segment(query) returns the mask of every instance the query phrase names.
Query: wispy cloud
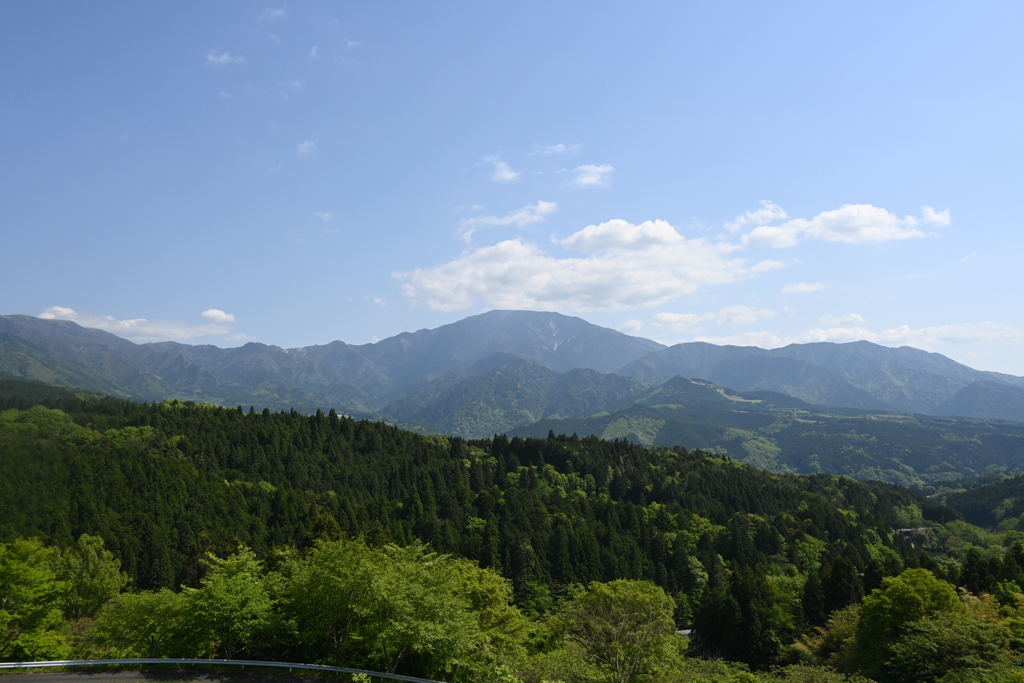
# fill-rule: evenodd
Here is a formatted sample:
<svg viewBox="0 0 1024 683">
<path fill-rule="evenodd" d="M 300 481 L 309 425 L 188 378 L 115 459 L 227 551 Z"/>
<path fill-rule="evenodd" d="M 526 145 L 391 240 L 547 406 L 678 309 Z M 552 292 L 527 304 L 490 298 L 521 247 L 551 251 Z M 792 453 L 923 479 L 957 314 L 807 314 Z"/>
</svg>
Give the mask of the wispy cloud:
<svg viewBox="0 0 1024 683">
<path fill-rule="evenodd" d="M 638 331 L 644 327 L 644 323 L 640 320 L 635 319 L 631 319 L 622 324 L 617 330 L 627 334 L 631 334 Z"/>
<path fill-rule="evenodd" d="M 962 263 L 963 262 L 966 262 L 978 256 L 978 252 L 973 252 L 960 259 Z"/>
<path fill-rule="evenodd" d="M 518 179 L 521 174 L 517 171 L 513 170 L 506 162 L 502 161 L 499 154 L 484 156 L 483 161 L 494 165 L 494 172 L 490 179 L 499 182 L 510 182 Z"/>
<path fill-rule="evenodd" d="M 233 54 L 229 51 L 219 52 L 215 50 L 209 50 L 206 56 L 206 64 L 216 66 L 223 66 L 233 64 L 244 64 L 246 60 L 243 56 Z"/>
<path fill-rule="evenodd" d="M 572 170 L 576 175 L 565 184 L 571 187 L 584 188 L 609 185 L 610 175 L 614 172 L 614 167 L 610 165 L 591 165 L 579 166 Z"/>
<path fill-rule="evenodd" d="M 723 308 L 717 313 L 710 312 L 701 314 L 665 312 L 656 314 L 651 321 L 650 326 L 656 329 L 677 332 L 682 332 L 690 330 L 700 330 L 699 326 L 706 322 L 715 321 L 720 326 L 727 326 L 748 324 L 775 317 L 778 311 L 766 309 L 757 309 L 744 305 L 736 305 Z"/>
<path fill-rule="evenodd" d="M 459 224 L 459 233 L 463 240 L 468 242 L 478 227 L 483 226 L 498 226 L 515 225 L 520 227 L 546 220 L 547 216 L 557 210 L 557 203 L 540 200 L 534 204 L 528 205 L 501 217 L 492 215 L 480 216 L 464 219 Z"/>
<path fill-rule="evenodd" d="M 121 320 L 108 316 L 80 313 L 70 308 L 58 306 L 52 306 L 41 313 L 39 318 L 70 320 L 84 327 L 103 330 L 131 340 L 140 342 L 151 341 L 182 340 L 206 336 L 219 336 L 227 338 L 232 332 L 232 326 L 236 321 L 235 316 L 218 309 L 209 309 L 201 313 L 201 317 L 210 322 L 194 326 L 183 321 L 163 320 L 151 320 L 144 318 Z"/>
<path fill-rule="evenodd" d="M 533 149 L 527 156 L 573 154 L 581 148 L 580 144 L 567 145 L 562 143 L 551 145 L 540 145 L 534 144 Z"/>
<path fill-rule="evenodd" d="M 296 146 L 296 150 L 299 155 L 312 155 L 316 153 L 317 149 L 316 144 L 312 141 L 303 141 Z"/>
<path fill-rule="evenodd" d="M 824 290 L 828 285 L 825 283 L 820 282 L 808 283 L 794 283 L 786 285 L 782 288 L 782 292 L 787 293 L 793 293 L 804 294 Z"/>
<path fill-rule="evenodd" d="M 318 47 L 317 46 L 313 46 L 309 54 L 309 57 L 311 60 L 315 60 L 319 59 L 318 51 Z"/>
<path fill-rule="evenodd" d="M 275 9 L 266 7 L 257 20 L 261 22 L 273 22 L 287 17 L 287 8 L 281 8 Z"/>
<path fill-rule="evenodd" d="M 651 327 L 656 329 L 677 332 L 681 332 L 694 329 L 704 322 L 715 319 L 715 314 L 711 313 L 698 314 L 663 312 L 655 315 L 650 324 Z"/>
<path fill-rule="evenodd" d="M 774 260 L 763 260 L 755 264 L 750 270 L 755 273 L 761 273 L 789 266 L 786 262 Z"/>
<path fill-rule="evenodd" d="M 774 310 L 762 309 L 755 309 L 751 307 L 743 305 L 737 305 L 724 308 L 718 313 L 717 322 L 719 326 L 750 324 L 758 321 L 775 317 L 778 313 Z"/>
<path fill-rule="evenodd" d="M 320 212 L 316 212 L 316 214 L 325 224 L 330 222 L 333 217 L 332 212 Z"/>
<path fill-rule="evenodd" d="M 825 327 L 833 327 L 857 324 L 864 324 L 865 320 L 861 315 L 854 313 L 841 316 L 826 315 L 820 318 L 818 322 Z"/>
<path fill-rule="evenodd" d="M 788 217 L 785 211 L 780 207 L 774 204 L 769 200 L 761 200 L 761 208 L 738 216 L 731 222 L 726 223 L 725 227 L 732 233 L 742 228 L 750 225 L 757 226 L 765 225 L 777 220 L 780 220 Z"/>
</svg>

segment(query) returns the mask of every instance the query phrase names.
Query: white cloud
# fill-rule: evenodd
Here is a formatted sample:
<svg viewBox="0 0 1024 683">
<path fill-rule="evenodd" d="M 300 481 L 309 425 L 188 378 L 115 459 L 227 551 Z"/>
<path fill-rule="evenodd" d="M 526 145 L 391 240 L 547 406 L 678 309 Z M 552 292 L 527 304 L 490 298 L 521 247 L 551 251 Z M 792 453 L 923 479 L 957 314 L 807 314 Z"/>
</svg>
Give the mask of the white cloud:
<svg viewBox="0 0 1024 683">
<path fill-rule="evenodd" d="M 246 62 L 245 58 L 240 55 L 234 55 L 229 51 L 219 53 L 214 50 L 209 50 L 206 56 L 206 61 L 208 65 L 221 66 L 232 64 L 242 64 Z"/>
<path fill-rule="evenodd" d="M 854 313 L 842 316 L 837 316 L 827 315 L 820 318 L 819 323 L 824 326 L 832 326 L 830 327 L 842 326 L 854 324 L 861 324 L 865 323 L 865 319 L 861 315 Z"/>
<path fill-rule="evenodd" d="M 258 19 L 258 21 L 272 22 L 287 17 L 287 10 L 283 8 L 276 9 L 266 8 L 262 13 Z"/>
<path fill-rule="evenodd" d="M 978 256 L 978 252 L 971 252 L 973 253 L 967 255 L 961 259 L 960 258 L 961 262 L 966 262 Z"/>
<path fill-rule="evenodd" d="M 548 146 L 534 144 L 533 149 L 528 156 L 566 154 L 572 154 L 579 150 L 581 146 L 580 144 L 568 145 L 561 143 Z"/>
<path fill-rule="evenodd" d="M 617 330 L 627 334 L 631 334 L 638 331 L 643 328 L 644 324 L 641 320 L 631 319 L 622 324 Z"/>
<path fill-rule="evenodd" d="M 315 212 L 318 217 L 325 223 L 329 223 L 333 217 L 333 214 L 330 212 Z"/>
<path fill-rule="evenodd" d="M 52 306 L 42 312 L 39 317 L 43 319 L 72 319 L 78 315 L 73 309 L 59 306 Z"/>
<path fill-rule="evenodd" d="M 765 225 L 774 221 L 783 219 L 788 217 L 785 211 L 780 207 L 774 204 L 769 200 L 762 200 L 760 203 L 762 208 L 748 212 L 739 216 L 732 222 L 726 223 L 725 227 L 732 233 L 748 225 L 758 226 Z"/>
<path fill-rule="evenodd" d="M 951 222 L 950 210 L 946 209 L 941 212 L 936 212 L 931 206 L 924 206 L 922 209 L 922 219 L 924 222 L 940 226 L 948 226 Z"/>
<path fill-rule="evenodd" d="M 309 58 L 313 60 L 317 60 L 319 57 L 318 52 L 318 48 L 317 46 L 313 46 L 309 54 Z"/>
<path fill-rule="evenodd" d="M 634 250 L 643 250 L 651 247 L 666 246 L 682 242 L 686 239 L 677 232 L 675 228 L 665 221 L 659 220 L 645 222 L 637 226 L 621 219 L 614 219 L 601 224 L 588 226 L 560 242 L 567 247 L 587 252 L 595 252 L 619 249 Z"/>
<path fill-rule="evenodd" d="M 722 308 L 717 317 L 717 322 L 719 326 L 748 324 L 762 320 L 772 318 L 776 316 L 777 312 L 772 310 L 764 309 L 757 310 L 751 307 L 743 305 Z"/>
<path fill-rule="evenodd" d="M 217 309 L 209 309 L 201 314 L 210 323 L 199 325 L 191 325 L 182 321 L 137 319 L 119 320 L 111 316 L 100 316 L 80 313 L 68 307 L 53 306 L 42 312 L 39 318 L 70 320 L 84 327 L 103 330 L 131 340 L 140 342 L 151 341 L 182 340 L 205 336 L 225 336 L 232 332 L 231 324 L 235 322 L 234 316 Z"/>
<path fill-rule="evenodd" d="M 346 38 L 343 42 L 349 49 L 353 49 L 361 46 L 360 42 L 356 41 Z"/>
<path fill-rule="evenodd" d="M 921 222 L 945 225 L 949 222 L 949 211 L 938 213 L 928 207 L 924 207 L 923 218 L 919 220 L 911 216 L 900 218 L 884 209 L 866 204 L 842 206 L 838 209 L 823 212 L 811 219 L 794 219 L 777 226 L 761 225 L 743 237 L 743 243 L 758 246 L 768 246 L 777 248 L 793 246 L 803 238 L 846 243 L 876 243 L 894 240 L 925 237 L 927 235 L 916 228 Z"/>
<path fill-rule="evenodd" d="M 828 286 L 826 283 L 818 282 L 812 283 L 794 283 L 786 285 L 782 288 L 782 292 L 787 293 L 797 293 L 801 294 L 814 292 L 822 290 Z"/>
<path fill-rule="evenodd" d="M 379 306 L 383 307 L 387 306 L 388 303 L 386 299 L 379 297 L 374 297 L 373 299 L 373 303 Z"/>
<path fill-rule="evenodd" d="M 581 165 L 572 170 L 576 176 L 565 184 L 572 187 L 583 188 L 588 187 L 603 186 L 608 184 L 609 178 L 615 168 L 610 165 Z"/>
<path fill-rule="evenodd" d="M 546 217 L 557 209 L 557 203 L 540 200 L 534 204 L 525 206 L 502 217 L 494 216 L 480 216 L 464 219 L 459 224 L 459 231 L 462 238 L 468 242 L 478 226 L 496 226 L 515 225 L 520 227 L 530 224 L 544 221 Z"/>
<path fill-rule="evenodd" d="M 217 323 L 235 323 L 236 321 L 234 314 L 229 314 L 219 309 L 209 309 L 201 313 L 202 317 Z"/>
<path fill-rule="evenodd" d="M 316 153 L 317 149 L 316 144 L 311 141 L 305 141 L 298 144 L 296 148 L 297 153 L 301 155 L 311 155 Z"/>
<path fill-rule="evenodd" d="M 485 162 L 493 164 L 495 168 L 494 174 L 491 176 L 492 180 L 499 182 L 509 182 L 518 179 L 520 173 L 514 170 L 506 163 L 500 159 L 500 153 L 482 158 Z"/>
<path fill-rule="evenodd" d="M 558 258 L 521 239 L 507 240 L 491 246 L 468 250 L 459 257 L 441 266 L 393 274 L 408 281 L 402 289 L 414 304 L 424 304 L 435 310 L 456 311 L 482 303 L 499 308 L 588 311 L 625 309 L 656 306 L 709 285 L 735 282 L 750 276 L 744 260 L 731 258 L 734 245 L 713 243 L 705 238 L 687 239 L 662 220 L 633 225 L 623 220 L 589 226 L 560 242 L 563 246 L 586 253 L 583 257 Z"/>
</svg>

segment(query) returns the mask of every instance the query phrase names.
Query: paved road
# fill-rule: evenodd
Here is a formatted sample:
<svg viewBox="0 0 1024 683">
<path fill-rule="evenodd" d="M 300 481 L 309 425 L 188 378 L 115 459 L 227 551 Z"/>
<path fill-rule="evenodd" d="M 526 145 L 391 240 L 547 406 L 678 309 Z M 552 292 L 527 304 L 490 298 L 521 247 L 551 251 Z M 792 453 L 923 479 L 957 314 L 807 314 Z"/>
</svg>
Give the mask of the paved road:
<svg viewBox="0 0 1024 683">
<path fill-rule="evenodd" d="M 309 683 L 313 681 L 349 680 L 347 674 L 338 674 L 337 680 L 325 676 L 309 677 L 276 673 L 258 674 L 254 675 L 240 671 L 223 673 L 208 670 L 184 668 L 175 670 L 167 669 L 147 671 L 91 672 L 87 673 L 65 672 L 44 672 L 25 674 L 8 674 L 0 675 L 0 683 L 171 683 L 188 681 L 199 683 Z"/>
</svg>

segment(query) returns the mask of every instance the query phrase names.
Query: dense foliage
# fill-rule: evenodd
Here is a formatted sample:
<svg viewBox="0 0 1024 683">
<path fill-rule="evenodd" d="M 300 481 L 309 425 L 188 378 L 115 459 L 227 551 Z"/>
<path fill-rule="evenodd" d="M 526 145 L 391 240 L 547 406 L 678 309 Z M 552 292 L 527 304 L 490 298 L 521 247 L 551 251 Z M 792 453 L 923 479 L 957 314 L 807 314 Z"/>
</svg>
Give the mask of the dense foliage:
<svg viewBox="0 0 1024 683">
<path fill-rule="evenodd" d="M 822 666 L 884 678 L 869 662 L 891 661 L 909 671 L 930 646 L 959 653 L 928 681 L 960 669 L 1003 671 L 1016 661 L 1019 587 L 1024 584 L 1024 549 L 1010 530 L 994 535 L 959 520 L 958 512 L 905 488 L 829 475 L 796 476 L 769 473 L 709 453 L 577 437 L 462 439 L 421 436 L 389 426 L 320 412 L 312 416 L 178 403 L 141 404 L 68 395 L 24 396 L 9 388 L 0 406 L 0 590 L 6 596 L 0 619 L 0 656 L 7 658 L 108 654 L 246 657 L 345 663 L 454 680 L 565 681 L 830 680 Z M 962 625 L 994 644 L 981 650 L 948 640 Z M 904 605 L 921 592 L 947 597 L 894 617 L 888 605 Z M 881 600 L 910 581 L 900 600 Z M 969 593 L 993 596 L 962 607 Z M 786 664 L 775 674 L 746 674 Z M 674 630 L 693 627 L 689 642 Z"/>
</svg>

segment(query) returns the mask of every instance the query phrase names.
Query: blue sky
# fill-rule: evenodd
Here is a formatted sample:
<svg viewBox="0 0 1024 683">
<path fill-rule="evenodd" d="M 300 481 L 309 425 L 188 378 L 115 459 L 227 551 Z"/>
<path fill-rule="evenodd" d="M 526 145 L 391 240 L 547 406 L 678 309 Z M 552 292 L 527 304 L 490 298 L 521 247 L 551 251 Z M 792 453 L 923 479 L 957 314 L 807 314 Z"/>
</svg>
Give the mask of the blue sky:
<svg viewBox="0 0 1024 683">
<path fill-rule="evenodd" d="M 1024 185 L 1024 43 L 1019 38 L 1024 6 L 1018 3 L 531 3 L 123 3 L 26 2 L 8 5 L 0 30 L 0 312 L 65 317 L 133 339 L 236 345 L 251 340 L 291 347 L 341 340 L 357 344 L 499 308 L 554 310 L 667 343 L 696 340 L 761 345 L 862 339 L 934 350 L 975 367 L 1024 375 L 1024 323 L 1015 279 L 1021 269 L 1021 189 Z"/>
</svg>

